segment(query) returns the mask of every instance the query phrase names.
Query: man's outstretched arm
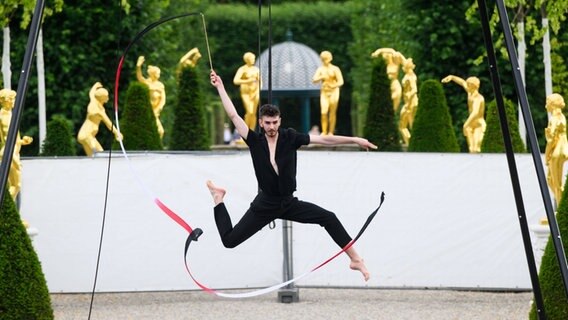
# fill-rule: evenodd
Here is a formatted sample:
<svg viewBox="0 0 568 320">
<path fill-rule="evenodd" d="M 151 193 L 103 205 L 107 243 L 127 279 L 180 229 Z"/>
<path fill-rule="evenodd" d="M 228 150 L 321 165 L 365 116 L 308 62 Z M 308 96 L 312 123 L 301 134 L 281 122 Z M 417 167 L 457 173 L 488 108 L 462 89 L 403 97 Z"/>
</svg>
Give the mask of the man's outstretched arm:
<svg viewBox="0 0 568 320">
<path fill-rule="evenodd" d="M 220 97 L 225 110 L 228 116 L 231 120 L 241 137 L 246 138 L 248 134 L 249 129 L 244 121 L 238 114 L 234 105 L 228 95 L 225 89 L 221 78 L 212 70 L 210 76 L 211 84 L 217 88 Z"/>
<path fill-rule="evenodd" d="M 322 136 L 318 135 L 310 135 L 310 142 L 316 144 L 328 145 L 347 144 L 358 144 L 362 148 L 367 149 L 377 149 L 378 147 L 364 138 L 357 137 L 353 137 L 334 135 L 326 135 Z"/>
</svg>

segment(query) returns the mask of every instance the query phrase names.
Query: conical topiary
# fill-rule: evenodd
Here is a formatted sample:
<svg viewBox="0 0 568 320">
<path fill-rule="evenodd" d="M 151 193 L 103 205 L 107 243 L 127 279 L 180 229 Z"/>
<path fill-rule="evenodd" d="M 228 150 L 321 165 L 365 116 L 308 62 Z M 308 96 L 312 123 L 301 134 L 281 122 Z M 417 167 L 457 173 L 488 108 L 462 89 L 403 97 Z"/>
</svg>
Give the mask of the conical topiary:
<svg viewBox="0 0 568 320">
<path fill-rule="evenodd" d="M 178 74 L 178 97 L 177 102 L 174 107 L 174 120 L 169 148 L 171 150 L 210 150 L 210 135 L 207 123 L 206 112 L 202 95 L 200 82 L 197 76 L 197 68 L 190 66 L 182 66 Z"/>
<path fill-rule="evenodd" d="M 481 153 L 501 153 L 505 152 L 505 149 L 503 135 L 501 128 L 497 105 L 495 99 L 486 106 L 486 129 L 481 146 Z M 511 138 L 513 149 L 515 153 L 522 153 L 527 151 L 520 135 L 515 104 L 509 100 L 504 100 L 504 104 L 506 112 L 507 120 Z"/>
<path fill-rule="evenodd" d="M 156 120 L 151 108 L 148 85 L 138 82 L 131 82 L 127 91 L 124 111 L 121 116 L 120 125 L 120 129 L 123 136 L 123 143 L 126 150 L 134 151 L 135 150 L 162 150 L 161 140 L 157 129 Z"/>
<path fill-rule="evenodd" d="M 41 154 L 43 156 L 72 156 L 76 155 L 76 150 L 75 141 L 69 121 L 62 116 L 54 116 L 47 125 L 47 130 L 45 139 L 43 143 Z"/>
<path fill-rule="evenodd" d="M 54 319 L 49 293 L 46 282 L 39 260 L 13 201 L 8 192 L 6 192 L 0 213 L 0 319 L 5 320 L 40 319 Z"/>
<path fill-rule="evenodd" d="M 413 132 L 409 144 L 408 151 L 419 152 L 459 152 L 460 150 L 454 131 L 450 114 L 441 82 L 431 79 L 423 82 L 419 92 L 419 103 L 413 126 Z"/>
<path fill-rule="evenodd" d="M 544 302 L 544 308 L 547 319 L 554 320 L 561 320 L 568 319 L 568 298 L 566 295 L 558 261 L 553 243 L 549 237 L 541 262 L 539 273 L 539 281 Z M 564 189 L 556 214 L 557 224 L 561 235 L 563 235 L 562 240 L 562 244 L 564 248 L 568 248 L 568 212 L 568 199 L 567 195 L 568 189 L 568 181 L 567 179 Z M 529 315 L 529 319 L 534 320 L 539 319 L 536 310 L 536 306 L 533 302 Z"/>
<path fill-rule="evenodd" d="M 401 151 L 402 149 L 400 141 L 399 132 L 395 123 L 395 119 L 391 97 L 390 88 L 390 81 L 386 73 L 386 62 L 382 59 L 374 59 L 371 80 L 371 86 L 370 99 L 368 107 L 365 125 L 363 132 L 365 138 L 374 143 L 378 146 L 377 151 Z"/>
</svg>

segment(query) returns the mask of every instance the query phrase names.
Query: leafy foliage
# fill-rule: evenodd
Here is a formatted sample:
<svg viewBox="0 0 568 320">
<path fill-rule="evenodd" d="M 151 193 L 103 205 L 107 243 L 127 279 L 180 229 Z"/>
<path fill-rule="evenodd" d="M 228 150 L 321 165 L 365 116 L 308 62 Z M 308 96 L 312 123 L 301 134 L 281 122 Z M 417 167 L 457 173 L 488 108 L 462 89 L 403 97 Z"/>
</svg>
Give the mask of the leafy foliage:
<svg viewBox="0 0 568 320">
<path fill-rule="evenodd" d="M 0 319 L 7 320 L 36 319 L 54 319 L 47 285 L 39 260 L 13 201 L 6 191 L 0 214 Z"/>
<path fill-rule="evenodd" d="M 41 154 L 43 156 L 72 156 L 76 155 L 76 143 L 68 120 L 63 117 L 59 117 L 55 116 L 47 125 L 47 130 Z"/>
<path fill-rule="evenodd" d="M 368 112 L 367 110 L 366 124 L 364 128 L 364 136 L 370 141 L 376 144 L 378 147 L 377 151 L 401 151 L 401 147 L 399 133 L 395 124 L 393 106 L 390 93 L 390 81 L 386 73 L 386 64 L 383 58 L 374 59 L 371 80 L 371 91 Z"/>
<path fill-rule="evenodd" d="M 409 144 L 408 151 L 421 152 L 458 152 L 460 151 L 452 124 L 452 122 L 443 89 L 440 82 L 432 79 L 424 81 L 419 90 L 419 103 L 416 114 L 411 138 Z"/>
<path fill-rule="evenodd" d="M 157 130 L 156 120 L 152 111 L 149 94 L 148 86 L 134 80 L 129 86 L 126 96 L 126 100 L 125 109 L 123 113 L 121 127 L 121 132 L 123 136 L 123 142 L 125 149 L 130 151 L 137 150 L 161 150 L 162 148 L 160 137 Z"/>
<path fill-rule="evenodd" d="M 287 31 L 291 31 L 294 41 L 304 44 L 313 49 L 318 55 L 321 51 L 328 50 L 333 54 L 333 63 L 341 69 L 346 82 L 341 88 L 341 95 L 337 115 L 338 119 L 336 133 L 346 135 L 352 135 L 351 119 L 351 102 L 352 82 L 349 71 L 355 63 L 348 54 L 348 47 L 352 38 L 351 27 L 351 12 L 353 4 L 349 2 L 340 3 L 320 2 L 303 3 L 287 2 L 272 6 L 272 30 L 273 44 L 278 44 L 287 40 L 286 35 Z M 264 6 L 262 10 L 262 18 L 260 27 L 258 21 L 258 10 L 257 6 L 231 4 L 209 6 L 205 14 L 208 20 L 208 30 L 214 65 L 217 73 L 227 80 L 232 78 L 238 68 L 243 64 L 242 55 L 249 51 L 255 53 L 258 59 L 260 55 L 268 46 L 268 10 Z M 298 100 L 292 99 L 279 99 L 278 103 L 283 113 L 282 126 L 287 127 L 299 127 L 301 118 Z M 245 114 L 237 86 L 228 85 L 229 81 L 225 81 L 227 92 L 231 96 L 239 114 Z M 312 121 L 310 125 L 319 125 L 320 117 L 319 108 L 312 108 L 310 116 Z M 314 98 L 311 102 L 311 106 L 319 106 L 319 98 Z M 264 98 L 261 104 L 268 102 Z M 261 42 L 259 47 L 259 36 Z"/>
<path fill-rule="evenodd" d="M 207 127 L 206 112 L 203 102 L 201 84 L 197 75 L 196 67 L 182 67 L 179 74 L 179 79 L 178 100 L 176 104 L 174 113 L 175 118 L 172 130 L 172 136 L 170 144 L 170 150 L 209 150 L 210 146 L 210 141 L 209 132 Z"/>
<path fill-rule="evenodd" d="M 352 37 L 349 41 L 348 51 L 354 65 L 350 71 L 350 79 L 353 83 L 352 102 L 352 120 L 353 132 L 358 135 L 362 135 L 369 101 L 371 77 L 370 71 L 373 67 L 372 52 L 381 47 L 389 47 L 401 52 L 407 57 L 411 57 L 413 43 L 409 35 L 402 30 L 405 25 L 400 21 L 406 21 L 407 16 L 402 9 L 402 1 L 391 1 L 359 0 L 353 2 L 353 9 L 351 13 L 351 29 Z"/>
<path fill-rule="evenodd" d="M 84 109 L 88 102 L 88 96 L 84 94 L 96 82 L 101 82 L 112 94 L 118 62 L 123 50 L 136 34 L 149 24 L 163 16 L 184 13 L 190 8 L 200 12 L 199 0 L 178 0 L 174 2 L 157 0 L 139 1 L 120 2 L 108 0 L 66 1 L 62 12 L 51 18 L 44 21 L 43 32 L 46 90 L 46 115 L 61 114 L 74 122 L 74 128 L 79 128 L 84 118 Z M 138 55 L 145 55 L 148 63 L 161 67 L 162 75 L 160 79 L 165 85 L 170 99 L 175 99 L 175 67 L 179 58 L 188 50 L 187 46 L 196 43 L 196 39 L 201 40 L 202 36 L 199 16 L 191 16 L 167 23 L 152 30 L 132 47 L 125 58 L 120 80 L 119 105 L 122 106 L 129 81 L 134 78 L 135 63 Z M 38 153 L 39 147 L 37 116 L 38 112 L 37 91 L 37 77 L 32 72 L 21 121 L 22 133 L 34 137 L 34 144 L 22 150 L 22 155 L 34 155 Z M 28 32 L 19 28 L 21 18 L 17 17 L 10 22 L 12 34 L 12 59 L 14 67 L 19 67 L 25 48 Z M 110 146 L 114 138 L 110 132 L 103 130 L 96 136 L 102 145 Z M 171 124 L 169 116 L 171 112 L 166 104 L 161 116 L 165 127 Z M 13 73 L 13 80 L 17 80 L 18 73 Z M 187 30 L 199 30 L 195 32 L 187 32 Z"/>
<path fill-rule="evenodd" d="M 468 0 L 453 1 L 451 5 L 445 2 L 413 0 L 405 0 L 403 7 L 408 13 L 408 18 L 401 26 L 407 34 L 412 35 L 416 44 L 413 48 L 412 56 L 416 64 L 416 72 L 420 82 L 429 79 L 440 79 L 451 74 L 465 78 L 470 75 L 479 77 L 482 84 L 490 82 L 489 73 L 486 65 L 473 65 L 473 60 L 485 51 L 481 26 L 478 20 L 474 23 L 468 24 L 465 20 L 465 12 L 472 2 Z M 467 142 L 461 133 L 463 124 L 468 116 L 466 96 L 460 86 L 451 86 L 446 91 L 447 102 L 453 121 L 455 134 L 462 151 L 467 151 Z M 491 87 L 487 86 L 482 94 L 487 98 L 492 93 Z"/>
<path fill-rule="evenodd" d="M 439 79 L 449 74 L 480 77 L 482 93 L 488 102 L 493 99 L 487 65 L 475 62 L 485 51 L 481 29 L 477 18 L 472 22 L 465 22 L 465 12 L 472 2 L 468 0 L 458 0 L 449 5 L 445 2 L 414 0 L 393 1 L 353 0 L 308 2 L 296 1 L 274 1 L 272 7 L 273 43 L 283 42 L 288 28 L 294 35 L 294 40 L 306 44 L 316 51 L 329 50 L 334 54 L 334 63 L 342 69 L 346 83 L 342 88 L 338 118 L 338 134 L 362 134 L 369 94 L 371 61 L 370 53 L 380 47 L 391 47 L 414 59 L 420 84 L 426 79 Z M 257 54 L 268 46 L 267 7 L 263 6 L 262 24 L 258 25 L 258 2 L 251 1 L 161 0 L 136 1 L 85 0 L 66 2 L 62 12 L 44 22 L 43 29 L 47 91 L 47 115 L 62 114 L 73 121 L 75 128 L 79 128 L 87 98 L 84 93 L 92 83 L 99 81 L 112 91 L 116 67 L 121 51 L 137 32 L 161 17 L 193 11 L 205 13 L 214 68 L 228 80 L 242 63 L 242 53 L 251 51 Z M 177 94 L 175 68 L 180 56 L 196 45 L 206 59 L 206 49 L 200 16 L 189 16 L 156 27 L 133 46 L 124 61 L 119 101 L 123 101 L 126 85 L 133 77 L 136 57 L 143 54 L 149 63 L 162 68 L 161 80 L 166 86 L 168 100 L 161 116 L 166 132 L 163 141 L 168 144 L 174 119 L 172 106 Z M 542 48 L 531 45 L 528 49 L 526 84 L 532 114 L 541 147 L 546 144 L 543 134 L 547 121 L 544 107 Z M 35 138 L 33 145 L 22 150 L 22 155 L 35 155 L 39 147 L 37 116 L 37 78 L 32 74 L 21 121 L 22 133 Z M 463 151 L 468 148 L 460 129 L 467 117 L 466 96 L 458 86 L 449 86 L 446 92 L 457 138 Z M 563 57 L 567 56 L 565 28 L 559 28 L 556 42 L 552 40 L 554 92 L 565 92 L 567 74 Z M 22 59 L 28 32 L 20 29 L 23 18 L 20 7 L 11 13 L 12 47 L 11 59 L 16 67 Z M 281 100 L 285 117 L 283 125 L 296 125 L 301 122 L 296 100 Z M 514 101 L 514 84 L 510 81 L 503 81 L 504 95 Z M 511 74 L 509 62 L 500 58 L 499 67 L 502 75 Z M 103 145 L 111 143 L 113 136 L 103 130 L 98 138 Z M 238 87 L 226 86 L 230 96 L 238 98 Z M 319 121 L 318 108 L 312 108 L 312 125 Z M 216 97 L 213 89 L 203 91 L 207 101 Z M 552 8 L 564 5 L 563 1 L 548 1 L 546 5 Z M 238 111 L 243 112 L 240 99 L 233 99 Z M 10 0 L 2 2 L 1 8 L 15 2 Z M 314 97 L 312 105 L 319 103 Z M 19 73 L 12 73 L 15 80 Z M 48 4 L 60 1 L 50 0 Z"/>
<path fill-rule="evenodd" d="M 487 125 L 481 146 L 481 152 L 486 153 L 501 153 L 505 152 L 505 147 L 499 117 L 496 100 L 492 100 L 486 107 L 486 123 Z M 509 100 L 504 100 L 507 120 L 510 133 L 511 143 L 512 141 L 513 151 L 517 153 L 526 152 L 526 149 L 520 135 L 515 104 Z"/>
<path fill-rule="evenodd" d="M 20 26 L 25 29 L 31 20 L 37 1 L 31 0 L 3 0 L 0 6 L 0 28 L 6 27 L 13 17 L 16 11 L 21 7 L 23 8 L 22 13 L 20 19 Z M 44 18 L 52 15 L 56 12 L 61 12 L 63 5 L 63 0 L 46 0 L 44 8 Z"/>
</svg>

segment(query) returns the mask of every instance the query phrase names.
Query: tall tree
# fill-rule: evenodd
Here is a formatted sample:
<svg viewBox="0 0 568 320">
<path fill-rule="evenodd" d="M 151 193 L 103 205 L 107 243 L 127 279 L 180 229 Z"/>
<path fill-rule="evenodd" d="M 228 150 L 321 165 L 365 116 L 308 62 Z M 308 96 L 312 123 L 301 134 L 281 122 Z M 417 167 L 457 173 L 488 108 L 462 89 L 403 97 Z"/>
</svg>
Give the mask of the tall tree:
<svg viewBox="0 0 568 320">
<path fill-rule="evenodd" d="M 54 114 L 61 114 L 74 122 L 74 131 L 78 130 L 83 119 L 84 109 L 89 99 L 84 93 L 94 82 L 101 82 L 112 93 L 118 59 L 123 50 L 138 32 L 162 17 L 185 13 L 189 10 L 197 12 L 202 11 L 201 0 L 178 0 L 174 2 L 157 0 L 139 1 L 86 0 L 80 1 L 68 0 L 57 19 L 46 19 L 43 25 L 43 40 L 45 48 L 46 114 L 48 118 Z M 170 90 L 168 97 L 175 100 L 175 66 L 180 56 L 187 51 L 187 43 L 194 43 L 193 39 L 202 37 L 201 17 L 197 15 L 171 21 L 153 29 L 135 44 L 130 50 L 124 62 L 120 84 L 119 101 L 123 101 L 128 83 L 134 76 L 134 66 L 138 55 L 142 55 L 163 69 L 161 79 Z M 21 126 L 26 135 L 34 136 L 34 141 L 31 146 L 22 151 L 24 155 L 34 155 L 38 153 L 39 147 L 37 114 L 39 107 L 36 77 L 31 77 L 28 97 L 22 119 Z M 20 16 L 16 14 L 11 24 L 13 33 L 13 45 L 12 59 L 22 57 L 27 34 L 18 28 L 13 27 L 19 24 Z M 99 137 L 102 144 L 110 147 L 113 137 L 109 132 L 101 132 Z M 166 106 L 163 116 L 167 118 L 171 112 Z"/>
<path fill-rule="evenodd" d="M 462 77 L 472 75 L 477 76 L 482 83 L 489 83 L 489 73 L 485 65 L 479 66 L 474 64 L 474 59 L 484 52 L 482 31 L 479 23 L 464 23 L 464 15 L 473 0 L 453 0 L 451 4 L 440 1 L 404 0 L 402 5 L 407 17 L 400 24 L 401 30 L 415 41 L 415 50 L 407 54 L 415 60 L 417 74 L 421 83 L 429 79 L 441 79 L 447 75 L 454 74 Z M 457 86 L 446 88 L 447 102 L 451 115 L 455 133 L 462 151 L 467 150 L 467 142 L 461 133 L 463 124 L 468 117 L 466 98 Z M 487 99 L 491 99 L 491 92 L 481 92 Z"/>
<path fill-rule="evenodd" d="M 553 35 L 557 35 L 562 25 L 561 22 L 566 21 L 566 15 L 568 12 L 568 0 L 535 0 L 535 8 L 540 9 L 541 17 L 542 38 L 543 58 L 545 74 L 545 87 L 546 97 L 553 93 L 552 72 L 551 43 L 551 34 L 550 32 L 552 29 Z"/>
<path fill-rule="evenodd" d="M 2 27 L 3 33 L 2 61 L 1 71 L 2 73 L 2 87 L 7 89 L 11 89 L 11 72 L 10 49 L 10 32 L 9 23 L 11 20 L 14 13 L 22 1 L 20 0 L 4 0 L 0 5 L 0 27 Z"/>
<path fill-rule="evenodd" d="M 9 24 L 20 7 L 21 7 L 20 28 L 25 29 L 28 25 L 34 12 L 36 1 L 34 0 L 4 0 L 0 5 L 0 26 L 3 30 L 2 70 L 4 88 L 11 89 L 11 79 L 10 42 L 10 28 Z M 51 15 L 55 12 L 61 11 L 63 4 L 63 0 L 48 0 L 45 5 L 44 14 L 44 18 Z"/>
<path fill-rule="evenodd" d="M 544 93 L 537 99 L 530 99 L 539 107 L 543 105 L 546 97 L 554 92 L 558 93 L 568 89 L 563 89 L 564 81 L 568 76 L 562 55 L 558 55 L 554 50 L 563 46 L 562 42 L 557 37 L 568 12 L 568 0 L 536 0 L 532 1 L 520 0 L 511 0 L 505 2 L 506 7 L 514 10 L 513 23 L 512 27 L 515 31 L 517 42 L 517 52 L 519 64 L 525 85 L 535 84 L 535 77 L 525 75 L 525 64 L 527 59 L 527 49 L 525 37 L 529 35 L 529 43 L 534 46 L 537 41 L 541 40 L 541 49 L 532 51 L 532 55 L 538 55 L 538 59 L 544 63 L 538 69 L 533 67 L 526 71 L 543 70 L 544 85 L 540 82 L 537 87 L 541 93 L 544 86 Z M 478 19 L 478 7 L 476 1 L 466 12 L 467 19 L 471 21 Z M 506 55 L 504 46 L 503 33 L 498 33 L 494 40 L 496 48 Z M 497 25 L 499 18 L 495 5 L 491 9 L 491 27 Z M 522 115 L 519 108 L 519 120 L 521 135 L 524 141 L 525 131 Z M 542 119 L 547 117 L 538 116 L 546 113 L 535 109 L 532 114 Z M 476 63 L 481 63 L 484 54 L 476 59 Z M 559 79 L 558 83 L 554 84 L 553 79 Z M 541 17 L 540 25 L 536 20 Z M 545 139 L 541 139 L 541 147 L 543 143 Z M 528 92 L 534 91 L 529 88 Z"/>
<path fill-rule="evenodd" d="M 26 0 L 15 1 L 11 0 L 4 5 L 0 6 L 0 16 L 3 24 L 3 43 L 2 66 L 3 81 L 6 88 L 11 89 L 11 78 L 10 45 L 10 32 L 9 23 L 12 15 L 20 4 L 23 8 L 23 13 L 21 19 L 20 26 L 23 30 L 28 26 L 36 6 L 36 1 Z M 42 144 L 45 137 L 46 126 L 45 113 L 45 82 L 43 58 L 43 37 L 40 29 L 36 50 L 36 58 L 38 85 L 39 116 L 40 138 L 40 144 Z M 43 18 L 50 16 L 55 12 L 61 12 L 64 0 L 53 0 L 48 2 L 44 10 L 44 14 Z"/>
<path fill-rule="evenodd" d="M 354 63 L 350 73 L 353 84 L 352 102 L 353 106 L 352 113 L 352 123 L 354 135 L 362 135 L 369 101 L 371 77 L 372 62 L 371 53 L 382 47 L 390 47 L 401 52 L 407 57 L 412 57 L 417 47 L 417 43 L 411 41 L 411 35 L 405 32 L 404 27 L 408 18 L 402 8 L 403 1 L 390 1 L 360 0 L 354 2 L 354 8 L 351 14 L 351 26 L 353 37 L 349 47 L 349 54 Z"/>
</svg>

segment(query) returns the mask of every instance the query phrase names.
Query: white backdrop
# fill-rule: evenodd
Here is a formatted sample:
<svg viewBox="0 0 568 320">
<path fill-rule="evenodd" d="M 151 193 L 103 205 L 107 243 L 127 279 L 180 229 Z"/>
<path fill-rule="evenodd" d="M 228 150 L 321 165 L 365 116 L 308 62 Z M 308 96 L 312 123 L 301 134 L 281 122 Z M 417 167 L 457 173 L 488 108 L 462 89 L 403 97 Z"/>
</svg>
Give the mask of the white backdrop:
<svg viewBox="0 0 568 320">
<path fill-rule="evenodd" d="M 350 233 L 355 234 L 378 203 L 381 190 L 387 195 L 383 208 L 356 246 L 373 275 L 366 284 L 359 274 L 348 269 L 348 257 L 342 256 L 297 284 L 305 286 L 509 288 L 530 288 L 530 281 L 505 154 L 489 155 L 418 153 L 391 153 L 300 151 L 298 162 L 298 198 L 318 204 L 336 213 Z M 279 221 L 275 230 L 265 229 L 235 249 L 223 249 L 213 219 L 211 198 L 205 184 L 207 178 L 228 189 L 226 202 L 234 222 L 244 213 L 256 193 L 256 182 L 247 150 L 237 152 L 181 154 L 131 154 L 132 171 L 127 161 L 117 154 L 111 161 L 106 219 L 97 291 L 172 290 L 197 289 L 183 267 L 183 247 L 187 233 L 159 210 L 153 202 L 153 197 L 158 197 L 192 226 L 202 228 L 205 234 L 191 246 L 188 260 L 195 276 L 206 285 L 216 288 L 242 288 L 274 285 L 282 280 L 282 229 Z M 90 158 L 24 159 L 21 216 L 40 232 L 33 240 L 51 292 L 89 292 L 92 288 L 105 203 L 105 187 L 108 157 Z M 294 224 L 294 272 L 302 274 L 339 250 L 320 226 Z M 536 224 L 545 214 L 531 156 L 527 154 L 516 156 L 529 224 Z"/>
</svg>

